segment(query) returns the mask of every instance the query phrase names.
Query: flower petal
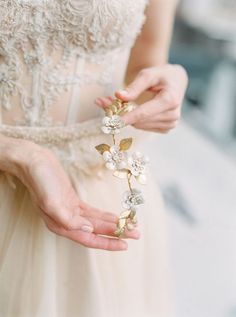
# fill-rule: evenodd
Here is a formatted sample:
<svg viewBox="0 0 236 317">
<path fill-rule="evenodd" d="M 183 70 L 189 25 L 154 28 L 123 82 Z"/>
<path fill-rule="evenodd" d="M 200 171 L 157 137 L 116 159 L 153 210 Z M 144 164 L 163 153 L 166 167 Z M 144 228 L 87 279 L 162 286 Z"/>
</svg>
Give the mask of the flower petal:
<svg viewBox="0 0 236 317">
<path fill-rule="evenodd" d="M 131 205 L 125 202 L 123 202 L 122 205 L 123 208 L 126 209 L 130 209 Z"/>
<path fill-rule="evenodd" d="M 137 151 L 132 155 L 137 159 L 142 159 L 143 158 L 143 154 L 141 152 Z"/>
<path fill-rule="evenodd" d="M 105 151 L 103 154 L 103 158 L 106 162 L 107 161 L 111 160 L 112 156 L 110 152 L 109 151 Z"/>
<path fill-rule="evenodd" d="M 109 124 L 111 120 L 111 118 L 106 116 L 105 116 L 102 121 L 102 124 L 105 125 Z"/>
<path fill-rule="evenodd" d="M 145 174 L 138 174 L 140 175 L 136 176 L 136 180 L 141 184 L 146 184 L 147 183 L 147 179 Z"/>
<path fill-rule="evenodd" d="M 110 127 L 102 126 L 101 128 L 104 133 L 107 134 L 111 134 L 111 128 Z"/>
<path fill-rule="evenodd" d="M 118 152 L 119 152 L 119 150 L 118 146 L 114 145 L 112 147 L 111 145 L 110 151 L 113 155 L 114 154 Z"/>
<path fill-rule="evenodd" d="M 140 175 L 140 172 L 134 168 L 131 167 L 130 170 L 132 174 L 132 175 L 136 176 Z"/>
<path fill-rule="evenodd" d="M 123 179 L 127 178 L 128 171 L 124 169 L 120 170 L 119 169 L 117 170 L 112 174 L 115 176 L 119 178 Z M 126 199 L 125 197 L 124 199 Z"/>
<path fill-rule="evenodd" d="M 126 166 L 127 165 L 125 161 L 122 161 L 118 163 L 118 169 L 124 169 Z M 127 174 L 127 173 L 126 172 L 126 174 Z"/>
<path fill-rule="evenodd" d="M 116 168 L 116 164 L 112 161 L 108 161 L 105 165 L 108 169 L 113 170 L 117 169 Z"/>
<path fill-rule="evenodd" d="M 119 134 L 120 133 L 120 129 L 116 128 L 117 129 L 113 129 L 111 132 L 111 134 Z"/>
</svg>

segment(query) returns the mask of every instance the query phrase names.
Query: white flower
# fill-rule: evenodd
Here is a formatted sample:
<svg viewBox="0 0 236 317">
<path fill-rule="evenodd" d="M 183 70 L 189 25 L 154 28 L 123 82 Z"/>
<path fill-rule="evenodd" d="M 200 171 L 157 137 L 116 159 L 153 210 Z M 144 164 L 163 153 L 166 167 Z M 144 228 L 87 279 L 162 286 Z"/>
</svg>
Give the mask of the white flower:
<svg viewBox="0 0 236 317">
<path fill-rule="evenodd" d="M 141 183 L 146 183 L 146 177 L 147 165 L 149 161 L 149 159 L 145 156 L 139 152 L 135 152 L 133 155 L 128 158 L 128 167 L 133 176 L 135 176 L 137 180 Z"/>
<path fill-rule="evenodd" d="M 109 151 L 105 151 L 103 154 L 103 158 L 106 162 L 106 164 L 105 164 L 107 168 L 112 170 L 121 169 L 125 168 L 126 166 L 127 153 L 123 151 L 120 151 L 118 147 L 115 145 L 113 146 L 111 146 Z"/>
<path fill-rule="evenodd" d="M 131 193 L 131 191 L 126 191 L 123 196 L 123 202 L 122 204 L 123 208 L 127 209 L 136 210 L 138 206 L 139 206 L 144 204 L 144 199 L 140 190 L 134 189 L 133 188 Z"/>
<path fill-rule="evenodd" d="M 120 129 L 124 127 L 124 123 L 120 116 L 116 115 L 114 115 L 110 117 L 107 116 L 103 118 L 102 122 L 103 126 L 101 128 L 104 133 L 109 134 L 116 134 L 120 132 Z"/>
</svg>

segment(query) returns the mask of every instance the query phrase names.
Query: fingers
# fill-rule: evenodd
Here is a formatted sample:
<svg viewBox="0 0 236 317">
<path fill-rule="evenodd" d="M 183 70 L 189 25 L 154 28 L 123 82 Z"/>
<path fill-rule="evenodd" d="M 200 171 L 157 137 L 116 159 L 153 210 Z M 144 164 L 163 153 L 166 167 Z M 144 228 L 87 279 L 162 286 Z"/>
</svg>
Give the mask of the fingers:
<svg viewBox="0 0 236 317">
<path fill-rule="evenodd" d="M 164 112 L 168 109 L 164 103 L 163 103 L 156 97 L 150 101 L 138 106 L 133 110 L 123 115 L 122 118 L 126 125 L 133 125 L 140 122 L 144 122 L 149 120 L 153 118 L 154 115 L 155 117 L 160 113 Z"/>
<path fill-rule="evenodd" d="M 62 236 L 80 244 L 86 247 L 98 249 L 102 249 L 110 251 L 117 251 L 126 250 L 128 246 L 126 242 L 123 240 L 115 238 L 102 237 L 94 233 L 81 231 L 82 230 L 67 230 L 64 228 L 59 226 L 55 221 L 45 214 L 42 215 L 48 229 L 52 232 L 60 236 Z"/>
<path fill-rule="evenodd" d="M 111 96 L 107 96 L 109 97 L 100 97 L 95 100 L 95 104 L 100 107 L 105 109 L 106 108 L 111 105 L 112 102 L 114 98 Z"/>
<path fill-rule="evenodd" d="M 109 212 L 105 212 L 86 203 L 82 201 L 80 201 L 81 215 L 85 217 L 92 217 L 106 221 L 110 222 L 117 223 L 118 219 L 118 216 L 113 213 Z"/>
<path fill-rule="evenodd" d="M 117 224 L 101 220 L 102 219 L 91 218 L 87 218 L 90 220 L 94 227 L 94 233 L 96 234 L 108 236 L 112 237 L 116 237 L 114 233 L 117 228 Z M 134 239 L 139 239 L 140 237 L 140 232 L 137 230 L 131 230 L 133 231 L 126 230 L 123 236 L 121 237 L 125 238 Z"/>
<path fill-rule="evenodd" d="M 107 250 L 108 251 L 118 251 L 127 250 L 128 246 L 127 242 L 123 240 L 115 238 L 110 238 L 99 236 L 93 233 L 82 233 L 77 231 L 73 231 L 68 234 L 68 238 L 85 246 L 90 248 Z"/>
<path fill-rule="evenodd" d="M 93 226 L 90 221 L 89 221 L 85 218 L 81 216 L 81 208 L 78 206 L 71 207 L 70 209 L 66 208 L 63 206 L 58 205 L 58 201 L 49 200 L 48 198 L 47 202 L 44 202 L 44 206 L 43 210 L 41 207 L 41 209 L 45 215 L 52 219 L 62 227 L 68 230 L 72 230 L 79 229 L 84 231 L 91 232 L 94 230 Z"/>
<path fill-rule="evenodd" d="M 117 251 L 126 250 L 128 246 L 126 242 L 125 241 L 120 239 L 114 238 L 103 237 L 95 234 L 96 233 L 89 233 L 78 230 L 73 230 L 69 231 L 64 229 L 58 229 L 56 226 L 54 229 L 53 227 L 53 232 L 57 234 L 65 237 L 86 247 L 111 251 Z"/>
<path fill-rule="evenodd" d="M 171 129 L 175 127 L 177 122 L 180 118 L 181 107 L 182 101 L 181 96 L 178 96 L 172 86 L 167 86 L 160 92 L 151 100 L 137 107 L 132 111 L 123 115 L 122 118 L 126 125 L 130 124 L 137 128 L 146 130 L 165 129 Z M 169 128 L 165 126 L 168 124 Z"/>
<path fill-rule="evenodd" d="M 182 109 L 178 108 L 173 110 L 168 111 L 168 110 L 163 112 L 159 114 L 158 115 L 158 120 L 162 121 L 163 122 L 172 122 L 180 120 L 181 116 L 181 110 Z"/>
<path fill-rule="evenodd" d="M 115 94 L 116 97 L 121 99 L 125 101 L 132 101 L 138 98 L 139 95 L 145 91 L 151 88 L 152 86 L 157 84 L 159 80 L 159 76 L 156 68 L 147 68 L 142 70 L 141 70 L 131 84 L 128 85 L 125 89 L 126 90 L 118 90 Z"/>
<path fill-rule="evenodd" d="M 102 212 L 95 208 L 94 208 L 83 202 L 81 202 L 80 209 L 80 217 L 85 222 L 89 223 L 93 230 L 92 232 L 83 226 L 76 229 L 74 229 L 74 225 L 69 228 L 65 228 L 64 224 L 59 223 L 53 218 L 43 212 L 42 211 L 42 216 L 49 230 L 61 236 L 65 237 L 74 241 L 87 247 L 112 251 L 127 250 L 127 243 L 121 239 L 113 238 L 115 235 L 114 233 L 117 227 L 118 217 L 110 212 Z M 140 234 L 138 230 L 131 230 L 133 231 L 126 230 L 122 238 L 140 239 Z"/>
<path fill-rule="evenodd" d="M 112 236 L 116 236 L 114 234 L 118 221 L 118 216 L 112 213 L 108 212 L 104 212 L 87 204 L 83 202 L 81 202 L 81 204 L 82 208 L 81 208 L 83 216 L 87 218 L 92 224 L 94 228 L 94 233 L 99 234 Z M 126 230 L 124 234 L 124 238 L 140 239 L 140 232 L 137 230 L 131 230 L 133 231 Z"/>
<path fill-rule="evenodd" d="M 169 121 L 171 122 L 158 122 L 158 124 L 155 122 L 140 124 L 134 124 L 135 128 L 150 131 L 162 133 L 166 133 L 173 129 L 177 127 L 178 121 L 173 121 L 175 122 Z"/>
</svg>

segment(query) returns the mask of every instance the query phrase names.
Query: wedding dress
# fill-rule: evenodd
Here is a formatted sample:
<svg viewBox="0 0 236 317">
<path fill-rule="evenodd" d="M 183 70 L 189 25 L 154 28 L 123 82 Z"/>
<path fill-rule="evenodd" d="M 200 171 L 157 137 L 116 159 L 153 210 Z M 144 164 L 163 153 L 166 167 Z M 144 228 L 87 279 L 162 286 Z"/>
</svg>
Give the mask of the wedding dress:
<svg viewBox="0 0 236 317">
<path fill-rule="evenodd" d="M 131 48 L 145 20 L 147 0 L 0 0 L 0 133 L 10 137 L 30 140 L 51 149 L 59 158 L 79 196 L 83 200 L 101 209 L 121 213 L 121 198 L 125 188 L 124 183 L 115 177 L 105 169 L 101 158 L 93 146 L 103 143 L 106 137 L 100 128 L 103 111 L 93 104 L 96 97 L 111 95 L 117 88 L 122 88 L 124 76 Z M 128 251 L 111 252 L 86 248 L 69 240 L 54 234 L 47 229 L 28 193 L 23 184 L 16 178 L 1 172 L 0 177 L 0 317 L 166 317 L 171 316 L 171 307 L 166 240 L 166 222 L 160 193 L 150 176 L 148 184 L 143 189 L 146 203 L 138 215 L 141 238 L 137 241 L 129 241 Z M 134 136 L 137 147 L 148 133 L 127 126 L 123 133 L 127 136 Z"/>
</svg>

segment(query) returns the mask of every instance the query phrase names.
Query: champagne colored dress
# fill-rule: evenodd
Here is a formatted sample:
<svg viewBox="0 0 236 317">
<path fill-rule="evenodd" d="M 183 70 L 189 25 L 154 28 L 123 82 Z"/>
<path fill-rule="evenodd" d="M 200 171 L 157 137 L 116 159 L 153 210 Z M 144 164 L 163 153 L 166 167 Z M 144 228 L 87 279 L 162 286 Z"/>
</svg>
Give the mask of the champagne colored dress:
<svg viewBox="0 0 236 317">
<path fill-rule="evenodd" d="M 101 157 L 93 147 L 104 142 L 107 136 L 102 133 L 100 128 L 103 111 L 93 104 L 96 97 L 111 95 L 117 89 L 122 87 L 125 72 L 131 48 L 145 20 L 146 0 L 0 0 L 0 133 L 10 137 L 30 140 L 51 149 L 59 158 L 79 196 L 85 201 L 101 209 L 121 213 L 121 196 L 126 189 L 126 184 L 113 176 L 111 172 L 105 169 Z M 170 295 L 166 237 L 166 218 L 160 194 L 155 182 L 149 177 L 148 185 L 142 187 L 146 202 L 138 214 L 139 226 L 143 237 L 138 241 L 129 241 L 128 251 L 111 252 L 86 248 L 49 231 L 40 217 L 28 191 L 18 179 L 0 171 L 0 317 L 167 317 L 172 316 Z M 123 132 L 125 136 L 134 136 L 137 147 L 146 137 L 148 133 L 139 131 L 131 127 L 126 127 Z"/>
</svg>

